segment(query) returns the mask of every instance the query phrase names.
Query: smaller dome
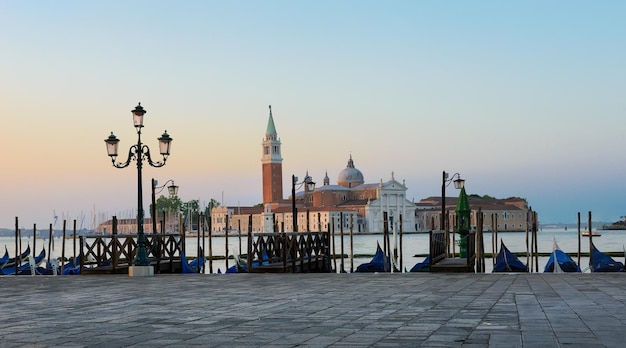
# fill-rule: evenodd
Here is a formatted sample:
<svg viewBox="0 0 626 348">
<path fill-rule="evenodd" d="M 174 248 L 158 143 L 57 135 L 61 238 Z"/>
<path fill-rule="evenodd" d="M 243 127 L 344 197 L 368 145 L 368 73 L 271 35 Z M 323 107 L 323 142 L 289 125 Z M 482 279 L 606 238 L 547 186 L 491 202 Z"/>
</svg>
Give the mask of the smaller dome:
<svg viewBox="0 0 626 348">
<path fill-rule="evenodd" d="M 351 188 L 351 187 L 355 187 L 364 183 L 364 179 L 363 175 L 360 170 L 354 167 L 354 163 L 352 159 L 351 154 L 346 168 L 341 171 L 338 176 L 338 183 L 339 185 Z"/>
</svg>

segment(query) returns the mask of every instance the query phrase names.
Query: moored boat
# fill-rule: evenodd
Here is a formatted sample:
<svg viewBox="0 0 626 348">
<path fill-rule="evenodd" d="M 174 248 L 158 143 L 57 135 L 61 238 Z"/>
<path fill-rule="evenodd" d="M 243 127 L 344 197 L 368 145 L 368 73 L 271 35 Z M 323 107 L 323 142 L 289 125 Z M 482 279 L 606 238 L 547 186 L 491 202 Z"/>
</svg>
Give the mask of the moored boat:
<svg viewBox="0 0 626 348">
<path fill-rule="evenodd" d="M 591 234 L 592 237 L 600 237 L 601 235 L 601 233 L 596 231 L 592 231 Z M 583 233 L 582 231 L 582 236 L 589 237 L 590 234 L 589 231 L 584 231 Z"/>
<path fill-rule="evenodd" d="M 624 269 L 624 264 L 620 262 L 616 261 L 608 255 L 598 250 L 592 242 L 592 261 L 593 263 L 592 268 L 592 272 L 622 272 Z"/>
<path fill-rule="evenodd" d="M 430 270 L 430 258 L 428 255 L 423 261 L 416 264 L 410 269 L 410 272 L 429 272 Z"/>
<path fill-rule="evenodd" d="M 551 273 L 576 272 L 580 273 L 581 270 L 578 264 L 568 255 L 559 248 L 555 238 L 553 244 L 553 251 L 550 256 L 546 264 L 544 269 L 544 273 Z"/>
<path fill-rule="evenodd" d="M 384 253 L 380 247 L 380 246 L 377 242 L 377 250 L 375 254 L 370 262 L 364 263 L 358 266 L 355 272 L 391 272 L 391 264 L 389 259 Z"/>
<path fill-rule="evenodd" d="M 529 272 L 528 266 L 519 260 L 519 258 L 508 249 L 501 239 L 501 245 L 500 250 L 496 257 L 496 261 L 493 267 L 492 272 Z"/>
</svg>

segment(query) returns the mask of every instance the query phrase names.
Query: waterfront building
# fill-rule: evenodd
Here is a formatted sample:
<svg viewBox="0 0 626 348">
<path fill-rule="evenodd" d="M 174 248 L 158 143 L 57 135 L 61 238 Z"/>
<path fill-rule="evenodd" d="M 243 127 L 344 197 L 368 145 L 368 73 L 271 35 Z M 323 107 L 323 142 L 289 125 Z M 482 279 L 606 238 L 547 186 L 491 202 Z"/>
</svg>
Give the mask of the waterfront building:
<svg viewBox="0 0 626 348">
<path fill-rule="evenodd" d="M 483 231 L 493 231 L 496 224 L 498 231 L 525 231 L 527 227 L 527 216 L 530 210 L 526 199 L 517 197 L 512 197 L 504 199 L 499 199 L 488 197 L 482 197 L 475 195 L 468 195 L 471 211 L 470 220 L 472 229 L 476 228 L 476 218 L 479 208 L 483 214 Z M 441 216 L 441 197 L 428 197 L 416 203 L 416 221 L 419 230 L 423 231 L 444 229 L 440 226 Z M 455 209 L 458 198 L 454 197 L 446 197 L 446 205 L 445 209 L 448 213 L 450 230 L 453 230 L 453 221 L 455 221 Z"/>
<path fill-rule="evenodd" d="M 125 218 L 123 219 L 117 219 L 117 234 L 137 234 L 137 218 Z M 113 219 L 109 219 L 104 222 L 99 224 L 94 232 L 98 234 L 109 235 L 113 233 Z M 144 223 L 145 233 L 152 233 L 153 229 L 152 218 L 144 218 Z M 157 234 L 161 232 L 161 221 L 157 220 L 156 227 Z M 165 226 L 169 226 L 173 231 L 174 227 L 174 223 L 175 222 L 171 221 Z"/>
</svg>

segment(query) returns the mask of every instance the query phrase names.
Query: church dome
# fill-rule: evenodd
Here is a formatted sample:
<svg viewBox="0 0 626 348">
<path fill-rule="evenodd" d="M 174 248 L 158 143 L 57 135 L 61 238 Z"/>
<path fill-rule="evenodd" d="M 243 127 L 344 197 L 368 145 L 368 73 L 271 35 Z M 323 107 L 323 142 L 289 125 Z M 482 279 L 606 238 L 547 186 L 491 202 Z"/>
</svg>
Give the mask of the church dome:
<svg viewBox="0 0 626 348">
<path fill-rule="evenodd" d="M 349 160 L 346 168 L 345 168 L 339 173 L 337 181 L 339 185 L 344 186 L 349 188 L 355 187 L 364 183 L 364 179 L 363 175 L 360 170 L 354 167 L 354 163 L 352 159 L 351 154 Z"/>
</svg>

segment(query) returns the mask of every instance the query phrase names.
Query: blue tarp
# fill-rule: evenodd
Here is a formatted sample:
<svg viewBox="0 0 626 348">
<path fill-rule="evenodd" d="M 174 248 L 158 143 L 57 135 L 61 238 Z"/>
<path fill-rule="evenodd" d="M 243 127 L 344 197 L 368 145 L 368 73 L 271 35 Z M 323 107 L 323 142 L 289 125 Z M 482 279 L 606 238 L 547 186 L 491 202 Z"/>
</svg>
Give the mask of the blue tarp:
<svg viewBox="0 0 626 348">
<path fill-rule="evenodd" d="M 42 262 L 45 257 L 46 254 L 45 249 L 42 249 L 39 255 L 35 256 L 34 261 L 36 268 Z M 18 266 L 18 273 L 22 273 L 27 272 L 29 275 L 31 271 L 30 265 L 30 261 Z M 2 274 L 8 275 L 13 274 L 15 274 L 15 267 L 14 265 L 10 267 L 6 267 L 0 270 Z"/>
<path fill-rule="evenodd" d="M 430 259 L 428 255 L 422 262 L 416 264 L 411 268 L 410 272 L 429 272 L 430 270 Z"/>
<path fill-rule="evenodd" d="M 554 272 L 554 263 L 555 257 L 558 264 L 563 272 L 581 272 L 580 268 L 572 258 L 560 249 L 556 248 L 551 254 L 546 264 L 544 269 L 544 273 L 550 273 Z"/>
<path fill-rule="evenodd" d="M 501 240 L 501 247 L 499 252 L 496 257 L 496 261 L 494 266 L 492 272 L 529 272 L 528 266 L 519 260 L 515 254 L 511 253 Z"/>
<path fill-rule="evenodd" d="M 181 251 L 180 253 L 181 257 L 181 273 L 186 274 L 196 273 L 190 266 L 184 253 L 184 252 Z"/>
<path fill-rule="evenodd" d="M 592 248 L 593 272 L 621 272 L 624 268 L 624 264 L 613 259 L 608 255 L 600 251 L 592 243 Z"/>
<path fill-rule="evenodd" d="M 356 272 L 390 272 L 391 268 L 390 267 L 390 263 L 389 259 L 383 252 L 378 243 L 377 244 L 377 250 L 374 256 L 370 262 L 361 264 L 357 267 Z"/>
</svg>

